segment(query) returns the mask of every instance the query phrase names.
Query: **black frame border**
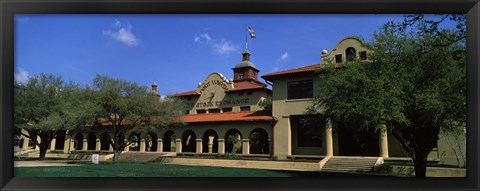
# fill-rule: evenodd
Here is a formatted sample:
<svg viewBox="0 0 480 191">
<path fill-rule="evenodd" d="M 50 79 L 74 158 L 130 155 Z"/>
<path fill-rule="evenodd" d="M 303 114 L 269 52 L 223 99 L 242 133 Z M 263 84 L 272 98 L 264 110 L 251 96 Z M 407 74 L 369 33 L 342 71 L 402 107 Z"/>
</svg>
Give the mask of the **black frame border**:
<svg viewBox="0 0 480 191">
<path fill-rule="evenodd" d="M 480 94 L 479 81 L 479 68 L 480 58 L 479 53 L 480 37 L 480 4 L 478 0 L 438 0 L 434 2 L 426 0 L 394 0 L 390 1 L 374 0 L 312 0 L 308 1 L 280 0 L 205 0 L 201 2 L 193 0 L 161 0 L 157 1 L 145 0 L 136 1 L 130 0 L 45 0 L 41 2 L 34 0 L 2 0 L 0 4 L 0 37 L 0 64 L 1 68 L 0 111 L 0 186 L 1 190 L 213 190 L 318 190 L 408 190 L 412 189 L 441 190 L 479 190 L 479 171 L 478 164 L 480 149 L 478 140 L 479 136 L 479 98 Z M 13 177 L 13 127 L 13 112 L 14 36 L 14 14 L 21 14 L 294 14 L 373 14 L 450 13 L 467 13 L 467 80 L 467 178 L 391 178 L 387 177 L 349 178 L 320 177 L 298 178 L 147 178 L 19 178 Z"/>
</svg>

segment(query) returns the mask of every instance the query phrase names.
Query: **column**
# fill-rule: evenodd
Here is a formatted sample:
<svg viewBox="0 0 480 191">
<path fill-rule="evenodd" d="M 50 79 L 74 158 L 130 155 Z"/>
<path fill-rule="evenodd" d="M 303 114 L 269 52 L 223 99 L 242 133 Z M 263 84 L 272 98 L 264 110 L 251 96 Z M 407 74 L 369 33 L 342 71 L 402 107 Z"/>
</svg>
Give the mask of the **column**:
<svg viewBox="0 0 480 191">
<path fill-rule="evenodd" d="M 23 135 L 22 136 L 23 140 L 22 151 L 28 150 L 29 149 L 28 146 L 30 139 Z"/>
<path fill-rule="evenodd" d="M 52 140 L 50 144 L 50 150 L 53 151 L 55 150 L 56 140 L 56 138 L 52 139 Z"/>
<path fill-rule="evenodd" d="M 176 151 L 176 145 L 175 140 L 171 140 L 170 143 L 170 152 Z"/>
<path fill-rule="evenodd" d="M 128 144 L 126 147 L 125 145 L 124 151 L 129 151 L 130 147 Z M 124 143 L 127 144 L 128 142 L 127 138 L 126 140 L 125 138 Z"/>
<path fill-rule="evenodd" d="M 64 146 L 63 153 L 69 153 L 70 151 L 70 147 L 71 141 L 69 135 L 66 134 L 65 137 Z"/>
<path fill-rule="evenodd" d="M 70 146 L 69 151 L 73 151 L 74 149 L 74 145 L 75 147 L 74 143 L 75 145 L 75 139 L 70 138 Z"/>
<path fill-rule="evenodd" d="M 182 142 L 181 141 L 183 140 L 179 139 L 177 139 L 175 140 L 176 144 L 176 153 L 182 153 Z"/>
<path fill-rule="evenodd" d="M 85 151 L 89 150 L 88 149 L 88 141 L 85 137 L 83 140 L 82 150 Z"/>
<path fill-rule="evenodd" d="M 223 139 L 218 139 L 218 153 L 220 154 L 224 154 L 225 152 L 225 140 Z"/>
<path fill-rule="evenodd" d="M 146 150 L 146 148 L 145 139 L 141 139 L 140 142 L 140 146 L 139 151 L 141 152 L 145 152 Z"/>
<path fill-rule="evenodd" d="M 382 126 L 379 132 L 379 151 L 380 157 L 387 158 L 389 157 L 388 145 L 387 132 L 386 125 L 380 125 Z"/>
<path fill-rule="evenodd" d="M 213 136 L 209 136 L 208 145 L 208 153 L 213 153 L 213 142 L 215 137 Z"/>
<path fill-rule="evenodd" d="M 95 148 L 96 151 L 100 151 L 101 149 L 101 143 L 100 139 L 96 139 Z"/>
<path fill-rule="evenodd" d="M 39 137 L 37 134 L 36 139 L 38 143 L 41 143 L 40 135 Z M 35 150 L 40 150 L 40 148 L 37 144 L 35 147 Z"/>
<path fill-rule="evenodd" d="M 240 140 L 242 141 L 242 154 L 245 155 L 251 154 L 249 152 L 250 145 L 249 144 L 249 139 L 244 139 Z"/>
<path fill-rule="evenodd" d="M 326 139 L 325 142 L 326 152 L 326 156 L 333 156 L 333 142 L 332 129 L 332 125 L 330 119 L 327 119 L 326 125 L 325 128 L 325 135 Z"/>
<path fill-rule="evenodd" d="M 109 152 L 113 152 L 113 148 L 112 144 L 109 144 Z M 114 143 L 114 139 L 111 139 L 111 143 Z"/>
<path fill-rule="evenodd" d="M 196 152 L 197 154 L 201 154 L 203 151 L 202 139 L 196 139 Z"/>
<path fill-rule="evenodd" d="M 163 152 L 163 140 L 161 139 L 157 139 L 157 151 L 155 152 Z"/>
</svg>

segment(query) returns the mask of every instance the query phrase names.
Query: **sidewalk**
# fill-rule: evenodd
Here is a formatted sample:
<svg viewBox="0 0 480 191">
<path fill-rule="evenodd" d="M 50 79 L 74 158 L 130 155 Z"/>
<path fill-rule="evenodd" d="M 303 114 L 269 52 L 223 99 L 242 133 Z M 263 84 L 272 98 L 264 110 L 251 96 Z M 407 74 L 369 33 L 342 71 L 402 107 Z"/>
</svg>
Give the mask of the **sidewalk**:
<svg viewBox="0 0 480 191">
<path fill-rule="evenodd" d="M 14 161 L 14 167 L 35 167 L 54 166 L 79 166 L 79 164 L 69 164 L 67 163 L 72 161 L 70 160 L 46 160 L 44 161 Z"/>
</svg>

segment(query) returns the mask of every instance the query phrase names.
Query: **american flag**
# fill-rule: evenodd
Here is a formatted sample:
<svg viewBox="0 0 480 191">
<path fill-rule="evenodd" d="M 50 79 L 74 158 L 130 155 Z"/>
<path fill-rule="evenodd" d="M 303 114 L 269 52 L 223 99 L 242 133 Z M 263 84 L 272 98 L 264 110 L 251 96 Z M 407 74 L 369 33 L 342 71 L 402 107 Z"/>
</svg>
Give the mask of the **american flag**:
<svg viewBox="0 0 480 191">
<path fill-rule="evenodd" d="M 248 28 L 248 32 L 253 33 L 254 32 L 253 28 L 249 27 Z"/>
</svg>

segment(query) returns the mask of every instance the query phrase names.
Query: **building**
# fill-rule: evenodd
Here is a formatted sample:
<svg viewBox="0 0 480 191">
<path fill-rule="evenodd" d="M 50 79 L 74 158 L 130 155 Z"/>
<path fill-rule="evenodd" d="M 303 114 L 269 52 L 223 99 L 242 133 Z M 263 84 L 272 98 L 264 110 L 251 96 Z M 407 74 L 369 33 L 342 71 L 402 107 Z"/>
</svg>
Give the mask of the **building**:
<svg viewBox="0 0 480 191">
<path fill-rule="evenodd" d="M 311 103 L 317 91 L 319 80 L 317 71 L 324 62 L 342 63 L 353 59 L 368 60 L 369 46 L 359 37 L 350 36 L 342 39 L 330 51 L 322 50 L 320 62 L 310 65 L 266 74 L 260 77 L 266 82 L 262 83 L 258 77 L 260 72 L 250 60 L 251 53 L 247 50 L 242 51 L 242 60 L 233 67 L 233 79 L 228 79 L 222 74 L 215 72 L 208 75 L 203 82 L 198 84 L 194 90 L 175 94 L 170 96 L 183 99 L 186 103 L 185 114 L 182 118 L 186 125 L 181 127 L 170 128 L 144 134 L 136 134 L 132 133 L 127 136 L 136 136 L 138 142 L 126 148 L 126 151 L 153 152 L 174 152 L 178 155 L 222 155 L 229 153 L 247 156 L 270 157 L 274 156 L 280 160 L 299 158 L 323 158 L 327 156 L 367 156 L 387 158 L 409 158 L 398 141 L 389 132 L 357 131 L 353 128 L 340 125 L 332 125 L 329 120 L 321 117 L 311 125 L 305 125 L 300 122 L 306 117 L 306 109 Z M 61 150 L 65 153 L 71 152 L 75 148 L 82 151 L 98 151 L 111 152 L 112 148 L 108 144 L 108 133 L 104 133 L 99 136 L 92 132 L 80 132 L 73 135 L 62 135 L 52 142 L 52 150 Z M 447 142 L 448 137 L 441 136 L 437 148 L 430 153 L 429 160 L 439 161 L 445 164 L 457 164 L 458 153 L 465 152 L 465 136 L 461 137 L 456 141 L 458 147 L 457 151 Z M 158 96 L 157 85 L 153 83 L 152 88 L 153 95 Z M 268 84 L 272 85 L 272 90 L 268 89 Z M 25 142 L 23 149 L 29 148 Z M 267 103 L 271 100 L 271 106 Z"/>
</svg>

